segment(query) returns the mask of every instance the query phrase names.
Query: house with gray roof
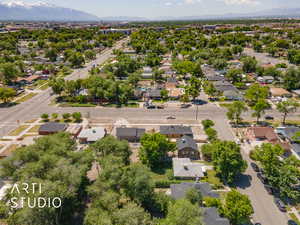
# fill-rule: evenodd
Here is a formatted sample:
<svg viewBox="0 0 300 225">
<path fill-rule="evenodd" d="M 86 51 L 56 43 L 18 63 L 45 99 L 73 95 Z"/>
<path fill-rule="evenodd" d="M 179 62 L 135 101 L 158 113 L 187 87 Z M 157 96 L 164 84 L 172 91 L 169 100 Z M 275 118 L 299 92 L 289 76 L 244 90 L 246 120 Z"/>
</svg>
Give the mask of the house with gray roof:
<svg viewBox="0 0 300 225">
<path fill-rule="evenodd" d="M 172 159 L 173 169 L 173 173 L 175 178 L 184 179 L 194 179 L 202 177 L 204 177 L 204 173 L 206 172 L 206 166 L 200 163 L 194 163 L 188 158 L 174 158 Z"/>
<path fill-rule="evenodd" d="M 181 137 L 186 135 L 187 136 L 193 137 L 193 133 L 191 128 L 190 126 L 174 125 L 168 125 L 166 126 L 160 126 L 160 133 L 167 136 L 167 137 L 172 138 L 181 138 Z"/>
<path fill-rule="evenodd" d="M 65 131 L 67 128 L 67 124 L 54 122 L 49 122 L 47 123 L 46 123 L 40 126 L 39 131 L 38 130 L 39 135 L 47 135 L 54 134 L 56 133 Z"/>
<path fill-rule="evenodd" d="M 276 129 L 276 133 L 280 134 L 284 139 L 288 140 L 291 144 L 291 151 L 299 160 L 300 158 L 300 144 L 298 143 L 300 140 L 296 141 L 294 139 L 295 134 L 298 132 L 300 132 L 300 128 L 295 126 L 287 126 L 289 127 L 284 127 L 278 128 Z"/>
<path fill-rule="evenodd" d="M 176 184 L 172 184 L 170 185 L 171 193 L 171 197 L 174 199 L 180 199 L 185 197 L 188 190 L 193 188 L 200 192 L 203 197 L 208 197 L 219 198 L 219 194 L 216 191 L 212 190 L 211 186 L 209 183 L 197 182 L 193 183 L 189 182 L 183 182 L 185 183 Z"/>
<path fill-rule="evenodd" d="M 227 81 L 217 81 L 213 82 L 214 87 L 219 91 L 222 92 L 231 90 L 232 91 L 238 91 L 238 89 L 233 85 L 229 82 Z"/>
<path fill-rule="evenodd" d="M 126 140 L 130 142 L 139 142 L 141 137 L 144 135 L 146 130 L 143 128 L 135 128 L 119 127 L 120 128 L 116 128 L 116 135 L 119 140 Z"/>
<path fill-rule="evenodd" d="M 221 217 L 220 216 L 218 212 L 217 208 L 213 207 L 208 207 L 210 208 L 202 208 L 203 214 L 203 221 L 205 225 L 230 225 L 229 219 Z"/>
<path fill-rule="evenodd" d="M 176 143 L 177 149 L 177 154 L 178 158 L 189 158 L 193 160 L 196 160 L 200 159 L 200 156 L 197 144 L 195 140 L 192 137 L 185 135 L 184 136 L 178 139 Z"/>
<path fill-rule="evenodd" d="M 223 96 L 224 96 L 226 100 L 235 101 L 242 101 L 243 99 L 243 97 L 240 92 L 233 90 L 227 90 L 223 92 Z"/>
</svg>

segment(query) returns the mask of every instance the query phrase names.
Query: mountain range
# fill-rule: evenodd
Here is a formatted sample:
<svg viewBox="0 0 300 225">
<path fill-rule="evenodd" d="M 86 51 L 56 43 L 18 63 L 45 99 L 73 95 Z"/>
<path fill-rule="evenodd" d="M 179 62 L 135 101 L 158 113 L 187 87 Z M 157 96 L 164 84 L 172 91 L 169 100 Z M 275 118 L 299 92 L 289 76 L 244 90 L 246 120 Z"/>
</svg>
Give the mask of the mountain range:
<svg viewBox="0 0 300 225">
<path fill-rule="evenodd" d="M 177 17 L 159 17 L 155 18 L 133 17 L 122 16 L 116 17 L 100 17 L 81 11 L 68 8 L 61 7 L 51 4 L 43 2 L 31 3 L 27 3 L 20 1 L 11 1 L 13 2 L 0 3 L 0 20 L 33 21 L 155 21 L 178 20 L 191 20 L 224 19 L 261 18 L 300 18 L 300 8 L 278 8 L 250 13 L 233 13 L 218 15 L 197 15 L 193 16 Z"/>
</svg>

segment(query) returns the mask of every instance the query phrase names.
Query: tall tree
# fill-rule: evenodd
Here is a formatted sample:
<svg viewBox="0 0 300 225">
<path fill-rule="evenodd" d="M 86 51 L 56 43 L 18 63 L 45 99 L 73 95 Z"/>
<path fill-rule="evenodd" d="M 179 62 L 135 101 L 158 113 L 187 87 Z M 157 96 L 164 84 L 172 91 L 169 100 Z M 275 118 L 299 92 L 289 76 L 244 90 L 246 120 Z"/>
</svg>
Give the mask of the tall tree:
<svg viewBox="0 0 300 225">
<path fill-rule="evenodd" d="M 294 100 L 286 100 L 288 101 L 283 101 L 277 104 L 277 106 L 276 106 L 278 111 L 282 113 L 283 115 L 282 123 L 285 124 L 286 120 L 286 118 L 288 115 L 288 114 L 296 112 L 296 111 L 299 106 L 298 102 L 297 102 Z"/>
<path fill-rule="evenodd" d="M 266 101 L 268 100 L 263 99 L 259 99 L 257 102 L 252 108 L 254 111 L 252 115 L 254 117 L 256 117 L 256 122 L 258 123 L 260 118 L 261 118 L 264 113 L 265 115 L 265 111 L 270 108 L 270 104 Z"/>
</svg>

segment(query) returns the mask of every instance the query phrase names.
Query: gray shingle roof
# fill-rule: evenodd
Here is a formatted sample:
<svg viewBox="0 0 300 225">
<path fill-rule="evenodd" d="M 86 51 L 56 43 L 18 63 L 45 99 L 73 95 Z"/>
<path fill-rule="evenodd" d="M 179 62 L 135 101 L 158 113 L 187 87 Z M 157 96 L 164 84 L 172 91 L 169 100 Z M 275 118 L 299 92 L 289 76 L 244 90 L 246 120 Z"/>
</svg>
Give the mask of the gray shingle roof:
<svg viewBox="0 0 300 225">
<path fill-rule="evenodd" d="M 49 133 L 58 132 L 64 131 L 67 127 L 67 125 L 63 123 L 49 122 L 50 123 L 46 123 L 40 126 L 42 127 L 39 128 L 39 132 L 51 132 Z"/>
<path fill-rule="evenodd" d="M 203 221 L 205 225 L 230 225 L 229 219 L 220 217 L 219 212 L 218 214 L 217 208 L 213 207 L 209 208 L 203 208 Z"/>
<path fill-rule="evenodd" d="M 171 187 L 171 194 L 172 198 L 177 199 L 184 198 L 186 194 L 186 193 L 189 189 L 194 188 L 199 191 L 200 191 L 203 197 L 208 197 L 219 198 L 219 194 L 217 192 L 213 191 L 210 184 L 208 183 L 199 183 L 183 182 L 185 183 L 175 184 L 171 184 L 170 189 Z"/>
<path fill-rule="evenodd" d="M 172 158 L 173 166 L 174 177 L 189 178 L 193 177 L 194 178 L 204 177 L 204 173 L 205 171 L 204 165 L 199 163 L 192 163 L 190 159 L 188 158 Z"/>
<path fill-rule="evenodd" d="M 193 135 L 193 133 L 191 127 L 185 126 L 176 125 L 173 125 L 169 126 L 160 126 L 160 133 L 166 135 L 171 135 L 175 134 L 182 135 Z"/>
<path fill-rule="evenodd" d="M 185 135 L 183 137 L 177 140 L 177 149 L 180 150 L 186 148 L 190 148 L 194 150 L 198 150 L 198 147 L 194 139 L 189 136 Z"/>
<path fill-rule="evenodd" d="M 127 128 L 121 127 L 116 129 L 116 136 L 119 137 L 130 137 L 141 138 L 141 136 L 145 133 L 145 129 L 141 128 Z"/>
</svg>

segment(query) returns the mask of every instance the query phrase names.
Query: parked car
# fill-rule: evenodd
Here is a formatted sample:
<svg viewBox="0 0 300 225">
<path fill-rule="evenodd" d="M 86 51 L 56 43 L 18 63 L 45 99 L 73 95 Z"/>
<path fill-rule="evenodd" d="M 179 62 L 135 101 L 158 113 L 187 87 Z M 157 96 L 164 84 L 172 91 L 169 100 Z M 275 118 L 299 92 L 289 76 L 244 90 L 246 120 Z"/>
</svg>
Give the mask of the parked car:
<svg viewBox="0 0 300 225">
<path fill-rule="evenodd" d="M 286 212 L 286 207 L 284 203 L 278 198 L 274 198 L 274 201 L 277 206 L 278 207 L 280 211 L 285 212 Z"/>
<path fill-rule="evenodd" d="M 147 109 L 155 109 L 157 107 L 154 105 L 149 105 L 148 104 Z"/>
<path fill-rule="evenodd" d="M 177 119 L 173 116 L 169 116 L 169 117 L 166 118 L 168 119 Z"/>
<path fill-rule="evenodd" d="M 273 190 L 272 186 L 268 185 L 264 185 L 265 188 L 269 194 L 273 194 Z"/>
<path fill-rule="evenodd" d="M 260 172 L 260 169 L 256 163 L 252 162 L 250 163 L 252 164 L 250 164 L 254 171 L 256 172 Z"/>
<path fill-rule="evenodd" d="M 265 120 L 274 120 L 274 117 L 269 115 L 266 115 L 265 118 Z"/>
<path fill-rule="evenodd" d="M 192 103 L 196 105 L 202 105 L 207 104 L 207 102 L 203 100 L 197 99 L 195 100 L 193 100 Z"/>
<path fill-rule="evenodd" d="M 268 182 L 267 183 L 267 178 L 266 178 L 264 174 L 263 176 L 263 174 L 259 172 L 258 174 L 257 172 L 257 177 L 260 179 L 263 184 L 267 184 Z"/>
<path fill-rule="evenodd" d="M 288 225 L 298 225 L 298 223 L 297 223 L 293 220 L 289 220 L 288 223 Z"/>
<path fill-rule="evenodd" d="M 191 107 L 191 104 L 181 104 L 180 108 L 187 108 Z"/>
<path fill-rule="evenodd" d="M 253 225 L 263 225 L 260 223 L 256 223 Z"/>
</svg>

